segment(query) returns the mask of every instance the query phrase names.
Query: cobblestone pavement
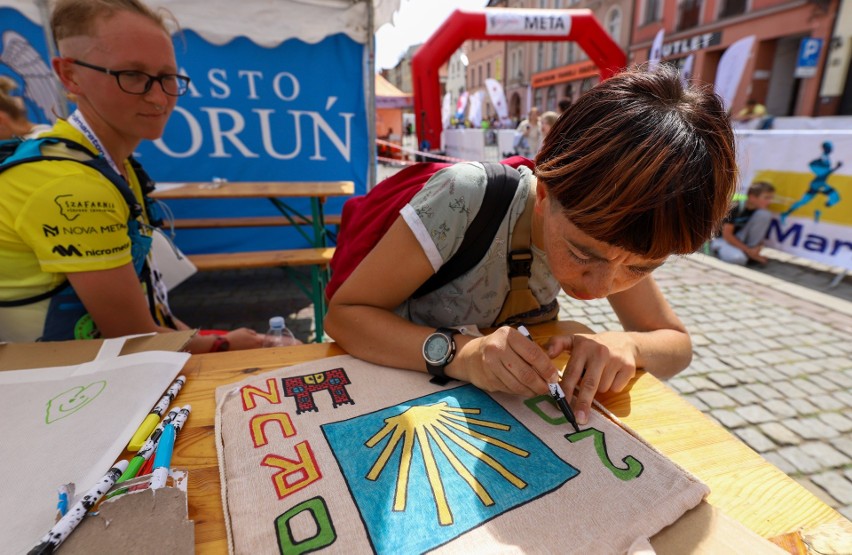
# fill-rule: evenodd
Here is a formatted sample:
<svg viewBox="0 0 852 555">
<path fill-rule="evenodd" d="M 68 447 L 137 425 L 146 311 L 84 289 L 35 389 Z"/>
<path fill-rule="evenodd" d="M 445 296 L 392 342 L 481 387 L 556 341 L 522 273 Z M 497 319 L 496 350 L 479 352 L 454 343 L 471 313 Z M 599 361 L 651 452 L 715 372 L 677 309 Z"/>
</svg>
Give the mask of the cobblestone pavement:
<svg viewBox="0 0 852 555">
<path fill-rule="evenodd" d="M 690 367 L 667 383 L 682 396 L 824 501 L 852 521 L 852 289 L 852 279 L 848 276 L 834 289 L 827 289 L 834 275 L 817 266 L 799 264 L 782 253 L 775 253 L 770 264 L 758 271 L 728 265 L 701 254 L 675 259 L 654 273 L 671 305 L 693 334 L 694 358 Z M 171 294 L 174 312 L 191 325 L 228 329 L 242 325 L 264 332 L 269 316 L 283 314 L 299 339 L 308 340 L 313 332 L 313 307 L 280 269 L 196 274 Z M 597 331 L 622 328 L 606 300 L 583 303 L 562 297 L 560 318 L 582 321 Z M 797 280 L 809 284 L 809 289 L 795 284 Z"/>
<path fill-rule="evenodd" d="M 654 273 L 666 297 L 691 332 L 695 354 L 690 367 L 667 383 L 702 412 L 739 437 L 745 443 L 833 508 L 852 520 L 852 340 L 852 302 L 826 296 L 767 275 L 735 267 L 701 255 L 673 260 Z M 622 329 L 606 300 L 579 303 L 563 297 L 560 318 L 582 321 L 596 331 Z"/>
</svg>

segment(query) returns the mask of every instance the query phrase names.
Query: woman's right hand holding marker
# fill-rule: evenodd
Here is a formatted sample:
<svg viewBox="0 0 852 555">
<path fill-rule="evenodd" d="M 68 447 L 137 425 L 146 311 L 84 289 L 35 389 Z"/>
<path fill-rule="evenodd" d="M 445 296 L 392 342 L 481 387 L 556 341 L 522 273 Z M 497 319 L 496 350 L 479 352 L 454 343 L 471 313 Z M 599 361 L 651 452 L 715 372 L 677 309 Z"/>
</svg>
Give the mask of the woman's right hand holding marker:
<svg viewBox="0 0 852 555">
<path fill-rule="evenodd" d="M 558 370 L 544 351 L 515 328 L 505 326 L 486 336 L 474 338 L 462 336 L 455 336 L 459 351 L 448 373 L 453 377 L 473 384 L 486 391 L 498 391 L 528 396 L 548 394 L 548 383 L 558 381 Z"/>
</svg>

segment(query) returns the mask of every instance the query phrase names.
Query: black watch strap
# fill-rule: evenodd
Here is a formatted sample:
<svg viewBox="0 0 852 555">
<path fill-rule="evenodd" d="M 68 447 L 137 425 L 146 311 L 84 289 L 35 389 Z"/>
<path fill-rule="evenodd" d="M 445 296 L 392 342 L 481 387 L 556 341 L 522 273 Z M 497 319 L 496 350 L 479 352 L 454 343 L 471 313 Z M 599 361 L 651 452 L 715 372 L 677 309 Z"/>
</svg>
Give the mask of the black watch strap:
<svg viewBox="0 0 852 555">
<path fill-rule="evenodd" d="M 427 362 L 426 364 L 428 373 L 433 376 L 429 381 L 435 385 L 444 386 L 455 379 L 446 376 L 445 371 L 446 366 L 454 359 L 456 352 L 456 348 L 454 336 L 460 333 L 457 329 L 445 327 L 440 327 L 433 333 L 439 333 L 447 337 L 450 344 L 450 351 L 449 356 L 445 363 L 441 365 L 434 365 Z"/>
</svg>

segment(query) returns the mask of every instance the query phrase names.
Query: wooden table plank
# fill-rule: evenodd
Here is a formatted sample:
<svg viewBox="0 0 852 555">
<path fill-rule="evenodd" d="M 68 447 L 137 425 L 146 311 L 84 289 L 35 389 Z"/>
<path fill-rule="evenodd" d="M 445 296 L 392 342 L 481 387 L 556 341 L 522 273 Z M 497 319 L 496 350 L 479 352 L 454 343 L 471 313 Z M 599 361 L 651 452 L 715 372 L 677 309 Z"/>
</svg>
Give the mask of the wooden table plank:
<svg viewBox="0 0 852 555">
<path fill-rule="evenodd" d="M 640 372 L 624 392 L 599 397 L 604 406 L 655 448 L 706 483 L 712 489 L 708 502 L 763 537 L 773 537 L 799 529 L 841 520 L 842 516 L 763 459 L 739 440 L 698 411 L 667 386 L 649 374 Z M 197 355 L 188 360 L 185 370 L 188 380 L 177 400 L 181 404 L 192 403 L 192 414 L 176 445 L 173 460 L 175 466 L 190 468 L 189 487 L 190 518 L 196 522 L 196 553 L 224 553 L 227 547 L 214 435 L 215 404 L 213 396 L 216 387 L 273 369 L 346 353 L 332 342 L 294 347 Z M 539 344 L 553 333 L 579 330 L 574 325 L 563 323 L 551 323 L 530 327 Z"/>
<path fill-rule="evenodd" d="M 317 197 L 322 198 L 334 196 L 346 196 L 354 194 L 354 183 L 349 181 L 285 182 L 226 182 L 215 188 L 213 183 L 203 182 L 184 183 L 179 187 L 162 186 L 150 195 L 158 200 L 184 199 L 250 198 L 307 197 Z"/>
</svg>

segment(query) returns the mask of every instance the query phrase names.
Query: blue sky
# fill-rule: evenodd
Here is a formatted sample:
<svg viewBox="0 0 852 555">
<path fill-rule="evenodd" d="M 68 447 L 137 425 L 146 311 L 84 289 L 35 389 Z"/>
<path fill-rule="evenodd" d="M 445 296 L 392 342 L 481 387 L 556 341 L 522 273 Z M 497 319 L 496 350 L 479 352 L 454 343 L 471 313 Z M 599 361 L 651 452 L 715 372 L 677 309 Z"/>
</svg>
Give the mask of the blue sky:
<svg viewBox="0 0 852 555">
<path fill-rule="evenodd" d="M 395 66 L 408 47 L 413 44 L 425 42 L 441 24 L 451 12 L 457 9 L 475 9 L 482 8 L 487 4 L 487 0 L 402 0 L 399 11 L 394 15 L 393 24 L 386 24 L 377 31 L 376 38 L 376 66 L 378 70 Z"/>
</svg>

